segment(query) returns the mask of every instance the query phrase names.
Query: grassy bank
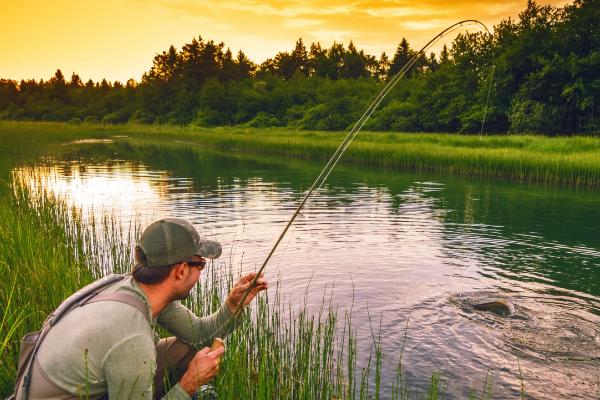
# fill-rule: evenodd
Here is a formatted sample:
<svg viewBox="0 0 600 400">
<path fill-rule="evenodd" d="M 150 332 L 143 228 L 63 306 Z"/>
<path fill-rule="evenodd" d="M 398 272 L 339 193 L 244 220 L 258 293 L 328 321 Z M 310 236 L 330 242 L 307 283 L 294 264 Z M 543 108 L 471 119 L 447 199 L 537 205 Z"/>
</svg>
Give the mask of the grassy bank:
<svg viewBox="0 0 600 400">
<path fill-rule="evenodd" d="M 390 169 L 437 172 L 462 175 L 487 176 L 523 181 L 564 184 L 587 187 L 600 187 L 600 138 L 584 137 L 566 137 L 554 138 L 539 136 L 473 136 L 446 134 L 417 134 L 361 132 L 343 157 L 341 162 Z M 230 128 L 205 129 L 188 127 L 132 125 L 114 126 L 53 124 L 46 123 L 0 122 L 0 138 L 11 147 L 11 137 L 18 135 L 37 142 L 46 143 L 50 141 L 94 137 L 108 138 L 114 135 L 125 135 L 135 138 L 149 140 L 184 141 L 194 145 L 208 145 L 227 150 L 319 160 L 327 160 L 342 140 L 344 133 L 294 131 L 283 129 L 248 129 Z"/>
<path fill-rule="evenodd" d="M 6 395 L 12 389 L 18 348 L 18 340 L 24 333 L 38 329 L 46 315 L 73 291 L 94 279 L 111 271 L 126 271 L 131 264 L 130 250 L 135 239 L 116 228 L 109 219 L 88 223 L 61 203 L 45 197 L 35 197 L 18 189 L 11 181 L 10 168 L 16 164 L 36 160 L 61 148 L 60 143 L 90 138 L 103 139 L 118 135 L 164 144 L 182 141 L 192 146 L 209 145 L 223 150 L 287 156 L 297 158 L 325 159 L 333 150 L 344 135 L 280 130 L 243 130 L 227 129 L 203 130 L 175 127 L 119 126 L 113 127 L 82 125 L 19 123 L 2 122 L 0 127 L 0 272 L 4 278 L 0 283 L 0 366 L 0 395 Z M 368 366 L 363 370 L 358 369 L 355 338 L 350 317 L 325 301 L 321 314 L 310 314 L 301 309 L 294 311 L 276 294 L 258 301 L 251 319 L 228 339 L 228 350 L 221 373 L 216 381 L 221 398 L 342 398 L 346 399 L 387 398 L 444 398 L 445 379 L 434 372 L 427 392 L 418 393 L 406 378 L 400 360 L 385 359 L 375 332 Z M 495 174 L 501 169 L 490 161 L 479 171 L 462 172 L 458 166 L 445 169 L 440 161 L 435 168 L 404 163 L 410 156 L 410 149 L 431 156 L 437 150 L 441 160 L 444 151 L 435 149 L 471 150 L 482 158 L 487 150 L 512 149 L 523 152 L 523 159 L 531 158 L 533 154 L 553 154 L 562 157 L 569 153 L 575 161 L 586 155 L 597 157 L 598 141 L 590 138 L 552 139 L 540 137 L 465 137 L 447 135 L 417 135 L 365 133 L 350 148 L 345 162 L 389 168 L 423 169 L 556 182 L 595 187 L 598 182 L 595 178 L 577 179 L 535 179 L 527 176 Z M 204 277 L 201 288 L 187 304 L 199 314 L 205 314 L 218 306 L 233 278 L 230 264 Z M 382 369 L 396 373 L 397 378 L 392 391 L 382 391 L 381 386 Z M 590 163 L 590 177 L 596 177 L 597 164 Z M 477 398 L 490 398 L 490 392 L 478 390 Z M 184 153 L 181 162 L 190 163 Z M 108 233 L 101 237 L 97 236 L 100 231 Z"/>
<path fill-rule="evenodd" d="M 18 187 L 10 178 L 10 168 L 18 163 L 31 161 L 54 151 L 54 146 L 63 142 L 92 137 L 103 138 L 118 134 L 147 137 L 142 128 L 73 127 L 59 124 L 0 124 L 0 177 L 0 275 L 0 362 L 0 396 L 6 396 L 13 388 L 18 352 L 18 341 L 25 333 L 39 329 L 45 317 L 67 296 L 87 283 L 112 271 L 119 272 L 127 271 L 132 263 L 130 251 L 135 238 L 115 226 L 110 219 L 92 221 L 82 218 L 77 211 L 67 209 L 65 204 L 43 195 L 36 197 Z M 284 301 L 276 290 L 270 297 L 261 296 L 249 320 L 228 338 L 228 349 L 216 385 L 221 398 L 267 399 L 280 398 L 406 399 L 411 398 L 435 399 L 444 397 L 445 379 L 434 372 L 427 390 L 416 390 L 404 373 L 400 360 L 384 359 L 377 332 L 373 333 L 373 344 L 367 367 L 359 369 L 357 348 L 350 315 L 324 300 L 321 312 L 315 315 Z M 201 316 L 217 308 L 236 274 L 231 265 L 221 265 L 218 269 L 208 269 L 197 292 L 186 304 Z M 150 136 L 173 138 L 180 140 L 201 140 L 203 136 L 180 129 L 167 129 L 166 133 L 161 129 L 153 129 Z M 397 375 L 391 391 L 380 388 L 383 368 Z M 220 131 L 210 131 L 211 138 L 217 143 Z M 488 398 L 490 393 L 486 392 L 475 398 Z"/>
</svg>

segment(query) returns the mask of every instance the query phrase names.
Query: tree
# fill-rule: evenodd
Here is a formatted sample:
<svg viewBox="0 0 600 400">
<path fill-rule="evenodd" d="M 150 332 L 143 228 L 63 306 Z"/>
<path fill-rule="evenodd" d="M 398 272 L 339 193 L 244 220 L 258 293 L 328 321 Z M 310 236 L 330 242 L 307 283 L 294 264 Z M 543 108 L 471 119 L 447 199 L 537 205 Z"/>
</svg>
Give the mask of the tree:
<svg viewBox="0 0 600 400">
<path fill-rule="evenodd" d="M 49 81 L 51 88 L 51 97 L 60 101 L 66 101 L 67 97 L 67 85 L 63 74 L 60 69 L 57 69 L 54 76 Z"/>
<path fill-rule="evenodd" d="M 279 52 L 275 57 L 273 61 L 274 73 L 282 77 L 283 79 L 288 80 L 296 73 L 300 73 L 308 77 L 310 70 L 308 60 L 308 54 L 301 38 L 296 42 L 294 50 L 290 53 L 286 52 Z"/>
<path fill-rule="evenodd" d="M 295 42 L 295 47 L 291 54 L 291 57 L 295 66 L 295 71 L 300 71 L 303 75 L 308 76 L 309 72 L 308 63 L 308 54 L 305 45 L 300 37 L 296 43 Z"/>
<path fill-rule="evenodd" d="M 257 69 L 256 64 L 249 59 L 241 49 L 237 54 L 236 63 L 240 72 L 240 76 L 244 78 L 252 77 Z"/>
<path fill-rule="evenodd" d="M 446 44 L 444 44 L 441 52 L 440 53 L 440 60 L 439 64 L 442 65 L 449 63 L 450 61 L 448 48 L 447 48 Z"/>
<path fill-rule="evenodd" d="M 344 78 L 357 79 L 355 78 L 366 77 L 370 75 L 369 69 L 371 68 L 373 63 L 371 59 L 365 55 L 363 51 L 358 52 L 352 41 L 349 42 L 348 49 L 344 52 L 342 70 L 341 76 Z"/>
<path fill-rule="evenodd" d="M 383 81 L 387 80 L 388 74 L 389 69 L 391 64 L 389 59 L 385 52 L 384 51 L 381 55 L 377 65 L 377 70 L 376 68 L 375 76 L 378 80 Z"/>
<path fill-rule="evenodd" d="M 83 83 L 79 76 L 74 72 L 73 71 L 69 85 L 72 88 L 79 88 L 83 86 Z"/>
<path fill-rule="evenodd" d="M 178 55 L 175 48 L 172 44 L 168 50 L 156 55 L 153 60 L 153 64 L 149 72 L 145 74 L 143 80 L 148 83 L 159 82 L 168 82 L 175 76 L 175 68 L 178 62 Z"/>
<path fill-rule="evenodd" d="M 311 44 L 310 51 L 308 55 L 308 64 L 309 76 L 316 76 L 326 78 L 333 78 L 337 77 L 337 72 L 335 62 L 329 58 L 327 50 L 322 48 L 319 42 Z"/>
<path fill-rule="evenodd" d="M 403 37 L 400 43 L 397 48 L 391 63 L 388 73 L 388 78 L 391 78 L 397 74 L 400 70 L 406 66 L 409 61 L 415 54 L 413 50 L 411 50 L 410 46 L 407 40 Z"/>
</svg>

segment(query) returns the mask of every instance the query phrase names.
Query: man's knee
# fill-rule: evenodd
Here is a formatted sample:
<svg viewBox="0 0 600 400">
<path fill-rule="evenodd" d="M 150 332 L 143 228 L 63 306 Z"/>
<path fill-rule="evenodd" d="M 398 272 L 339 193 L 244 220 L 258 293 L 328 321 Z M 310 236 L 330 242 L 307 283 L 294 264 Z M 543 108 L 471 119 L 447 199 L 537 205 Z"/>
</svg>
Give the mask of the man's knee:
<svg viewBox="0 0 600 400">
<path fill-rule="evenodd" d="M 169 337 L 160 340 L 156 346 L 156 351 L 157 357 L 156 362 L 157 366 L 155 378 L 155 392 L 156 398 L 162 397 L 165 393 L 169 385 L 175 385 L 186 371 L 189 364 L 192 359 L 197 352 L 195 348 L 181 341 L 175 337 Z"/>
<path fill-rule="evenodd" d="M 174 368 L 187 370 L 187 366 L 196 353 L 196 349 L 193 347 L 183 342 L 175 337 L 169 337 L 160 340 L 156 346 L 157 358 L 157 370 L 159 365 L 166 369 L 172 369 Z"/>
</svg>

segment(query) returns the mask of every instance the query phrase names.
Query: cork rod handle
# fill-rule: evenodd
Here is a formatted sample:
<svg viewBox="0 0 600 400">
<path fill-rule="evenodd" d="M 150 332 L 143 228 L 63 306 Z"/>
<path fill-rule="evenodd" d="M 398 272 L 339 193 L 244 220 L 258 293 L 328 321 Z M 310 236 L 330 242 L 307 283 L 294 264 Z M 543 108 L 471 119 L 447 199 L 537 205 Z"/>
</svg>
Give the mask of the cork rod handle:
<svg viewBox="0 0 600 400">
<path fill-rule="evenodd" d="M 215 338 L 212 343 L 210 349 L 211 352 L 216 350 L 221 347 L 225 347 L 224 342 L 221 338 Z"/>
</svg>

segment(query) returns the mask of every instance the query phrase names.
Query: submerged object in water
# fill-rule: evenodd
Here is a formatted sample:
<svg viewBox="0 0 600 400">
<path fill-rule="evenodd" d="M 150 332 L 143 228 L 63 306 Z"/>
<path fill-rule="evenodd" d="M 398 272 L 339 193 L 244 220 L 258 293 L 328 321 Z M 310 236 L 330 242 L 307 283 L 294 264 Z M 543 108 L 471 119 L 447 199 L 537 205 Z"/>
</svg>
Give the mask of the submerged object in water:
<svg viewBox="0 0 600 400">
<path fill-rule="evenodd" d="M 540 360 L 592 362 L 595 369 L 600 358 L 598 352 L 600 341 L 600 316 L 590 311 L 573 311 L 571 302 L 576 300 L 570 299 L 568 303 L 548 302 L 544 297 L 523 295 L 515 292 L 507 293 L 494 290 L 450 294 L 449 302 L 458 307 L 461 315 L 474 322 L 490 328 L 488 332 L 501 339 L 507 347 L 524 355 Z"/>
<path fill-rule="evenodd" d="M 504 294 L 493 291 L 482 291 L 480 292 L 463 293 L 450 296 L 449 300 L 465 312 L 469 314 L 476 312 L 484 312 L 482 314 L 492 314 L 497 317 L 515 319 L 529 319 L 528 313 L 519 305 L 515 305 L 512 300 Z"/>
<path fill-rule="evenodd" d="M 473 304 L 473 309 L 480 311 L 486 311 L 491 312 L 499 316 L 508 317 L 515 314 L 515 309 L 513 305 L 507 301 L 503 299 L 496 299 L 492 301 Z"/>
</svg>

